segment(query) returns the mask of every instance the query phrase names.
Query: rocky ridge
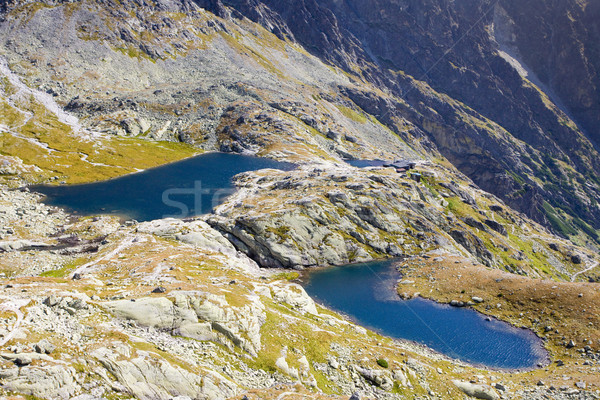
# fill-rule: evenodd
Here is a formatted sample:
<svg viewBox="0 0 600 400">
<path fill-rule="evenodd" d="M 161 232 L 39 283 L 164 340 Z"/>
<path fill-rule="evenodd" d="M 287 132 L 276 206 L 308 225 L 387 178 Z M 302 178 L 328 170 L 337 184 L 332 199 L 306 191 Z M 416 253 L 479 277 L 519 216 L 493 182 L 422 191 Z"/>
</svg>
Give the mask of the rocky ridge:
<svg viewBox="0 0 600 400">
<path fill-rule="evenodd" d="M 581 267 L 574 260 L 593 267 L 596 256 L 557 239 L 543 228 L 505 206 L 499 199 L 477 189 L 466 177 L 457 182 L 451 170 L 423 162 L 415 170 L 422 175 L 421 182 L 416 182 L 409 175 L 396 173 L 392 168 L 369 168 L 362 170 L 340 165 L 302 167 L 290 172 L 273 171 L 240 174 L 235 182 L 241 189 L 205 219 L 210 225 L 224 234 L 236 247 L 264 267 L 304 268 L 313 266 L 338 265 L 386 257 L 396 257 L 439 250 L 473 258 L 486 265 L 519 274 L 537 277 L 559 277 L 567 279 Z"/>
</svg>

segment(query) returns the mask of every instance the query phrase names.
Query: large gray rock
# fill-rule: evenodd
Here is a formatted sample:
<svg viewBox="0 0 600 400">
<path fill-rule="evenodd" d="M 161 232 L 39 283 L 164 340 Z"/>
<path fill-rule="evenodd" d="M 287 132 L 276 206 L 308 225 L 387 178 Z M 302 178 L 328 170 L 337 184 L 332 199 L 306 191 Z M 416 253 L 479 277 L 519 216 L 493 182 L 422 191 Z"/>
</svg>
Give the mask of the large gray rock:
<svg viewBox="0 0 600 400">
<path fill-rule="evenodd" d="M 50 245 L 44 242 L 21 239 L 22 240 L 0 241 L 0 252 L 7 252 L 18 251 L 26 248 L 45 247 Z"/>
<path fill-rule="evenodd" d="M 46 354 L 51 354 L 56 348 L 56 346 L 55 346 L 47 340 L 45 339 L 44 339 L 34 345 L 34 349 L 37 353 Z"/>
<path fill-rule="evenodd" d="M 236 250 L 234 246 L 218 232 L 211 228 L 208 224 L 201 220 L 196 220 L 188 222 L 177 219 L 169 218 L 165 219 L 141 223 L 137 228 L 139 232 L 148 233 L 164 238 L 177 240 L 191 245 L 196 247 L 226 254 L 235 254 Z"/>
<path fill-rule="evenodd" d="M 1 370 L 0 375 L 0 380 L 3 390 L 34 396 L 38 398 L 69 399 L 79 390 L 79 386 L 74 378 L 75 374 L 74 369 L 63 365 L 50 365 L 45 367 L 33 366 L 29 366 L 16 369 Z"/>
<path fill-rule="evenodd" d="M 103 304 L 105 308 L 116 316 L 120 318 L 132 320 L 143 326 L 149 326 L 161 329 L 173 329 L 185 324 L 193 324 L 198 322 L 196 316 L 192 310 L 188 310 L 177 307 L 171 301 L 164 297 L 157 298 L 144 298 L 134 301 L 126 300 L 122 300 L 107 302 Z"/>
<path fill-rule="evenodd" d="M 500 398 L 498 394 L 491 387 L 483 385 L 473 384 L 469 382 L 462 381 L 456 380 L 451 381 L 462 391 L 466 394 L 472 397 L 485 400 L 497 400 Z"/>
<path fill-rule="evenodd" d="M 278 302 L 282 302 L 289 305 L 303 313 L 308 313 L 314 315 L 319 315 L 315 304 L 312 299 L 301 286 L 296 284 L 275 282 L 270 285 L 273 295 L 273 299 Z"/>
<path fill-rule="evenodd" d="M 172 334 L 188 337 L 199 340 L 209 340 L 231 347 L 236 346 L 256 356 L 261 347 L 261 340 L 260 329 L 266 320 L 265 309 L 258 296 L 250 296 L 246 304 L 235 307 L 230 305 L 224 296 L 198 292 L 174 292 L 173 297 L 174 302 L 164 297 L 154 298 L 142 298 L 135 301 L 125 300 L 112 301 L 103 303 L 104 307 L 118 318 L 133 320 L 140 325 L 165 330 Z"/>
<path fill-rule="evenodd" d="M 238 306 L 233 306 L 228 303 L 225 296 L 206 293 L 183 292 L 174 294 L 176 307 L 193 311 L 197 319 L 210 323 L 213 332 L 217 337 L 217 341 L 227 346 L 234 345 L 246 351 L 254 357 L 262 347 L 260 330 L 266 319 L 265 308 L 258 296 L 248 296 L 246 304 Z M 205 326 L 199 326 L 197 320 L 194 325 L 183 324 L 180 329 L 180 333 L 188 333 L 200 335 L 209 334 Z"/>
<path fill-rule="evenodd" d="M 92 354 L 112 374 L 129 394 L 139 399 L 146 400 L 168 400 L 178 396 L 185 396 L 195 399 L 224 399 L 236 395 L 236 385 L 224 377 L 208 371 L 193 372 L 180 366 L 175 366 L 160 358 L 155 357 L 152 353 L 138 351 L 131 359 L 124 359 L 113 351 L 102 347 Z"/>
<path fill-rule="evenodd" d="M 388 371 L 365 368 L 358 366 L 354 366 L 354 368 L 362 377 L 385 390 L 391 390 L 393 387 L 392 373 Z"/>
</svg>

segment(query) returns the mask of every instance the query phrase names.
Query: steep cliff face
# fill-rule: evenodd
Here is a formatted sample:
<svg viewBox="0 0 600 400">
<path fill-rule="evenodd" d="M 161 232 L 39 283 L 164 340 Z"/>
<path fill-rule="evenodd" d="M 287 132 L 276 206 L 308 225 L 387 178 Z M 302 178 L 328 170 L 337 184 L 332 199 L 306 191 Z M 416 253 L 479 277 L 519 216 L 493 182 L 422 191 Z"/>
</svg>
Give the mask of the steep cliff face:
<svg viewBox="0 0 600 400">
<path fill-rule="evenodd" d="M 501 196 L 514 207 L 548 225 L 555 219 L 548 214 L 545 200 L 558 210 L 554 214 L 566 213 L 589 222 L 597 228 L 600 224 L 596 176 L 600 170 L 600 158 L 590 139 L 598 138 L 598 97 L 595 67 L 598 54 L 598 6 L 573 1 L 530 4 L 531 11 L 512 1 L 495 2 L 476 0 L 449 3 L 440 0 L 402 2 L 353 0 L 347 1 L 265 1 L 227 0 L 222 2 L 280 35 L 297 41 L 319 57 L 365 79 L 407 101 L 414 110 L 400 112 L 426 133 L 443 155 L 485 189 Z M 513 141 L 513 145 L 501 147 L 492 139 L 481 140 L 445 95 L 465 105 L 484 122 L 482 128 L 490 122 L 497 123 Z M 397 108 L 373 114 L 384 120 Z M 413 79 L 427 83 L 435 93 L 426 90 Z M 373 112 L 373 102 L 360 106 Z M 490 124 L 487 136 L 497 136 Z"/>
<path fill-rule="evenodd" d="M 600 3 L 592 1 L 550 1 L 524 4 L 516 1 L 505 0 L 499 3 L 509 17 L 508 23 L 511 31 L 511 42 L 519 51 L 523 61 L 533 70 L 542 83 L 549 86 L 590 136 L 597 144 L 600 139 L 600 88 L 598 82 L 598 67 L 600 63 L 600 43 L 597 38 L 600 33 Z"/>
</svg>

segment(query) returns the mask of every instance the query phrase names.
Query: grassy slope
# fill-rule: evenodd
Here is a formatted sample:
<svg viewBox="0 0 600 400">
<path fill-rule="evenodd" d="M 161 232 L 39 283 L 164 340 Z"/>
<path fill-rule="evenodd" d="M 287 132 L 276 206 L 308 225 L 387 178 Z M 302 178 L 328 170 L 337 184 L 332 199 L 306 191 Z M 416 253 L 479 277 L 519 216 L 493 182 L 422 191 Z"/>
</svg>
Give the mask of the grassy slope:
<svg viewBox="0 0 600 400">
<path fill-rule="evenodd" d="M 138 139 L 103 136 L 92 136 L 73 132 L 72 127 L 62 122 L 32 97 L 10 99 L 12 87 L 5 80 L 0 101 L 0 124 L 8 128 L 0 130 L 0 155 L 21 159 L 25 165 L 37 166 L 22 174 L 21 178 L 30 183 L 43 182 L 51 178 L 68 183 L 82 183 L 103 180 L 178 160 L 198 154 L 199 150 L 183 144 L 167 142 L 153 142 Z M 0 179 L 6 183 L 11 181 L 11 176 L 3 175 Z"/>
</svg>

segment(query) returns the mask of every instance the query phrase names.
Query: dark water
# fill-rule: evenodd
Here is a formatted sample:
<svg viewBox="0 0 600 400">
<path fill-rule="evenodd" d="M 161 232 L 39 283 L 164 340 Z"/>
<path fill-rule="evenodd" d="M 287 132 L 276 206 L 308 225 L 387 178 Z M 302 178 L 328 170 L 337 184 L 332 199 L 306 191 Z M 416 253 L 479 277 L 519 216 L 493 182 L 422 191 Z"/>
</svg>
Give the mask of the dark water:
<svg viewBox="0 0 600 400">
<path fill-rule="evenodd" d="M 257 157 L 220 153 L 209 153 L 174 163 L 114 179 L 90 184 L 62 186 L 35 186 L 30 189 L 39 192 L 47 196 L 45 203 L 64 208 L 81 215 L 114 214 L 140 221 L 145 221 L 169 217 L 183 218 L 210 212 L 217 205 L 223 202 L 225 198 L 233 192 L 232 177 L 242 172 L 270 168 L 289 170 L 293 169 L 294 165 Z"/>
<path fill-rule="evenodd" d="M 385 261 L 316 270 L 307 273 L 304 285 L 307 292 L 315 299 L 321 303 L 345 314 L 360 324 L 393 338 L 406 339 L 424 344 L 433 349 L 450 357 L 474 364 L 500 369 L 525 369 L 533 367 L 546 359 L 546 352 L 543 348 L 541 340 L 530 331 L 516 328 L 506 323 L 495 320 L 487 321 L 483 315 L 473 310 L 465 308 L 456 308 L 419 298 L 407 301 L 401 300 L 395 292 L 394 287 L 399 275 L 393 267 L 393 261 Z"/>
<path fill-rule="evenodd" d="M 391 161 L 377 160 L 346 160 L 346 164 L 347 163 L 355 167 L 361 168 L 372 167 L 377 167 L 384 166 L 384 164 L 387 164 Z"/>
</svg>

